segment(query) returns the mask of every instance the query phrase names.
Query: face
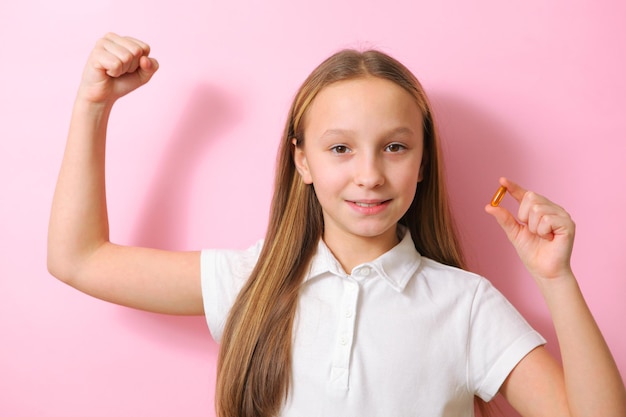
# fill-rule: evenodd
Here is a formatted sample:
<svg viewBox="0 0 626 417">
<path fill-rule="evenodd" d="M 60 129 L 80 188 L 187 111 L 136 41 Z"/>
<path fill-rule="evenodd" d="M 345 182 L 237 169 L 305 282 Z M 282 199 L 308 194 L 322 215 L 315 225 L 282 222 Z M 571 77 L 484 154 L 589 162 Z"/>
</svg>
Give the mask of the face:
<svg viewBox="0 0 626 417">
<path fill-rule="evenodd" d="M 393 82 L 375 77 L 368 77 L 334 83 L 320 91 L 307 111 L 304 127 L 304 143 L 294 149 L 296 166 L 305 183 L 312 184 L 322 208 L 324 220 L 324 240 L 329 246 L 354 244 L 358 241 L 374 241 L 389 249 L 397 243 L 396 229 L 397 223 L 411 205 L 418 183 L 421 179 L 421 165 L 423 150 L 423 133 L 421 112 L 411 95 Z"/>
</svg>

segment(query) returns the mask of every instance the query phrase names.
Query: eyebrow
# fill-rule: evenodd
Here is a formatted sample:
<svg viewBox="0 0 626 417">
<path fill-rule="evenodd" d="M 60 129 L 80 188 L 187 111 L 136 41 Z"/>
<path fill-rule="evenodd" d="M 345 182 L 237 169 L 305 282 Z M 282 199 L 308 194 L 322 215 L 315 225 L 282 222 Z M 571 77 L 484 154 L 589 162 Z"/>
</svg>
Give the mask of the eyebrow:
<svg viewBox="0 0 626 417">
<path fill-rule="evenodd" d="M 354 130 L 342 129 L 328 129 L 319 137 L 322 138 L 332 136 L 348 136 L 354 134 Z M 413 130 L 407 127 L 401 127 L 392 129 L 384 134 L 384 137 L 394 136 L 400 134 L 416 134 Z"/>
</svg>

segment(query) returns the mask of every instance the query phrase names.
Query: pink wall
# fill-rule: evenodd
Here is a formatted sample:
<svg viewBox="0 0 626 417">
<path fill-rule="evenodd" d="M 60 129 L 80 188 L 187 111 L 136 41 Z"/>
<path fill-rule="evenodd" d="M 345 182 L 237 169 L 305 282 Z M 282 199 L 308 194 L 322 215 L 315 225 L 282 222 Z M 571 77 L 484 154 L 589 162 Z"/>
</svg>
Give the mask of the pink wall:
<svg viewBox="0 0 626 417">
<path fill-rule="evenodd" d="M 481 209 L 496 188 L 497 177 L 504 174 L 566 206 L 578 224 L 574 263 L 580 283 L 622 371 L 626 375 L 625 293 L 626 247 L 625 192 L 626 121 L 625 8 L 623 1 L 421 1 L 229 1 L 7 0 L 0 3 L 0 96 L 0 195 L 0 297 L 0 416 L 212 416 L 216 350 L 202 318 L 176 318 L 134 311 L 87 297 L 51 278 L 44 268 L 47 218 L 75 90 L 86 57 L 96 39 L 108 30 L 149 40 L 162 68 L 149 85 L 118 104 L 111 123 L 108 174 L 112 237 L 119 242 L 182 249 L 208 247 L 244 247 L 261 236 L 265 227 L 276 143 L 292 96 L 299 83 L 320 60 L 341 47 L 371 45 L 390 52 L 414 70 L 432 97 L 445 141 L 452 195 L 475 270 L 489 276 L 556 348 L 549 318 L 536 289 L 492 220 Z"/>
</svg>

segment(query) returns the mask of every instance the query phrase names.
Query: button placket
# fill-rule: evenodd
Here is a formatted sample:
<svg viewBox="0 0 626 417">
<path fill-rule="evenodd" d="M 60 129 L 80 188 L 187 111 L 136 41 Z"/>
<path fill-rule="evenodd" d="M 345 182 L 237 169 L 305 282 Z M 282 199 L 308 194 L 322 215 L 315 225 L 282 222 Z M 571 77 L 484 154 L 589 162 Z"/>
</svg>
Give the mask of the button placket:
<svg viewBox="0 0 626 417">
<path fill-rule="evenodd" d="M 341 300 L 338 332 L 338 336 L 335 347 L 331 373 L 331 385 L 337 389 L 347 389 L 349 382 L 349 373 L 351 353 L 353 344 L 356 318 L 356 308 L 359 291 L 359 284 L 348 276 L 344 281 L 344 292 Z"/>
</svg>

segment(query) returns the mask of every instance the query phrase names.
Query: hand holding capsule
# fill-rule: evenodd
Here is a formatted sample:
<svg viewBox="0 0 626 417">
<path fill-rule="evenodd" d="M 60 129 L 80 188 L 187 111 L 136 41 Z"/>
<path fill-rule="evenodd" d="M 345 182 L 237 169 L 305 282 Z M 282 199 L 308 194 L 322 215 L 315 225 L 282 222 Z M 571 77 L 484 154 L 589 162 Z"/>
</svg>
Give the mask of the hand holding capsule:
<svg viewBox="0 0 626 417">
<path fill-rule="evenodd" d="M 514 199 L 519 202 L 518 220 L 505 208 L 489 205 L 485 207 L 486 212 L 494 216 L 515 248 L 526 267 L 534 277 L 547 279 L 565 276 L 572 276 L 570 262 L 575 232 L 575 225 L 570 216 L 564 209 L 539 194 L 526 190 L 517 184 L 505 178 L 500 178 L 500 184 L 506 188 Z"/>
</svg>

